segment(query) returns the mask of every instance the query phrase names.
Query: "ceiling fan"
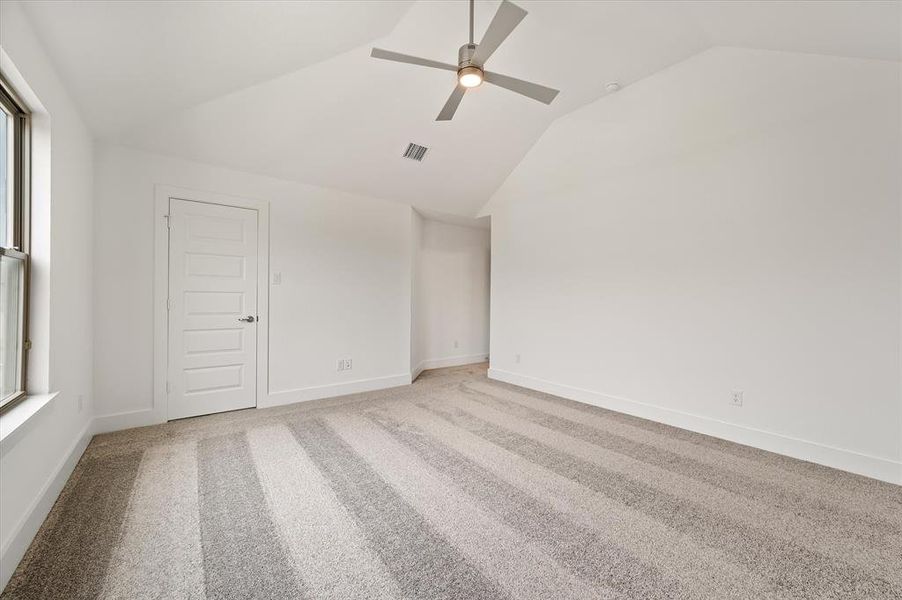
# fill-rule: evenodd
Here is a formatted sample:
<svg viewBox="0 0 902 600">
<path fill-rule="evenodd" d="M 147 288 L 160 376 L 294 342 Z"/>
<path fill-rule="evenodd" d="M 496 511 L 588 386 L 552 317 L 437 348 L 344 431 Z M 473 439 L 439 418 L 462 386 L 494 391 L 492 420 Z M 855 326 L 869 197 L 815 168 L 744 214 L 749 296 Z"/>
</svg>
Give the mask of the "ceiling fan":
<svg viewBox="0 0 902 600">
<path fill-rule="evenodd" d="M 459 59 L 458 66 L 450 64 L 376 48 L 372 49 L 371 56 L 375 58 L 452 71 L 457 71 L 458 83 L 436 119 L 438 121 L 451 120 L 468 88 L 478 87 L 483 81 L 493 84 L 547 104 L 551 103 L 560 91 L 558 90 L 515 78 L 485 70 L 484 65 L 491 56 L 526 15 L 527 11 L 506 0 L 503 0 L 479 44 L 474 44 L 474 0 L 469 1 L 469 42 L 460 47 L 458 55 Z"/>
</svg>

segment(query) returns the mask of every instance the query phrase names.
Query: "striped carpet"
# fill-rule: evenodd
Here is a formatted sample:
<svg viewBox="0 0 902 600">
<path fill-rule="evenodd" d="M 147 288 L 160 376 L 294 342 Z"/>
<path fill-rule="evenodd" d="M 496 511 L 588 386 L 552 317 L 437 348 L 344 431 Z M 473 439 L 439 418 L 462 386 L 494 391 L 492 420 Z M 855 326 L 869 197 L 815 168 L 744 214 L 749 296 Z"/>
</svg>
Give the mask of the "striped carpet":
<svg viewBox="0 0 902 600">
<path fill-rule="evenodd" d="M 488 380 L 483 365 L 426 372 L 413 386 L 266 410 L 241 411 L 98 436 L 89 447 L 6 590 L 3 599 L 120 599 L 467 598 L 604 599 L 902 598 L 902 488 Z"/>
</svg>

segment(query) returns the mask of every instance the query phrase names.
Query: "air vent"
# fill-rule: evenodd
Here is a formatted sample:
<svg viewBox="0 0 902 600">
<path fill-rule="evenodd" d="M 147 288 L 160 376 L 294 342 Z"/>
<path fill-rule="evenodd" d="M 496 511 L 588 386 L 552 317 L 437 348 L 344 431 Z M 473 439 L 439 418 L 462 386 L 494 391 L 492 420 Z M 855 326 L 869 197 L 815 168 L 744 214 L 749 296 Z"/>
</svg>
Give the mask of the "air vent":
<svg viewBox="0 0 902 600">
<path fill-rule="evenodd" d="M 402 157 L 417 161 L 421 161 L 423 160 L 428 149 L 427 147 L 421 146 L 413 143 L 409 143 L 407 148 Z"/>
</svg>

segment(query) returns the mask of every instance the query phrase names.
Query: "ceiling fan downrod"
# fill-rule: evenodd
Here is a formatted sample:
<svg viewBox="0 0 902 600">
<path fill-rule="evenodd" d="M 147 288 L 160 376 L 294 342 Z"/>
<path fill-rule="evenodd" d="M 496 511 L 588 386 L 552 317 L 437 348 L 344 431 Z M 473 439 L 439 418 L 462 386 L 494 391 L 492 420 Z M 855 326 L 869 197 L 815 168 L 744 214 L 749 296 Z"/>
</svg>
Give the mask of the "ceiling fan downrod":
<svg viewBox="0 0 902 600">
<path fill-rule="evenodd" d="M 474 44 L 474 4 L 475 0 L 469 0 L 469 44 L 472 45 Z"/>
<path fill-rule="evenodd" d="M 469 43 L 464 45 L 459 49 L 458 74 L 458 78 L 460 85 L 466 88 L 478 87 L 483 82 L 485 75 L 483 70 L 480 66 L 473 63 L 473 58 L 475 55 L 477 46 L 474 42 L 474 0 L 470 0 L 469 5 Z"/>
</svg>

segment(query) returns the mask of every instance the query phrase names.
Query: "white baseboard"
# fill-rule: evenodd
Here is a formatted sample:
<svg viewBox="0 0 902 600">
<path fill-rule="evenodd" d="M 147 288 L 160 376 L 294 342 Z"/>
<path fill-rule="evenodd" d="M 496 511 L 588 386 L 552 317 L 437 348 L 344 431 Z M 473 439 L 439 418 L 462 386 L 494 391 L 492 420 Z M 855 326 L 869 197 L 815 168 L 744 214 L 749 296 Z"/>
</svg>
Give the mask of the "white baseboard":
<svg viewBox="0 0 902 600">
<path fill-rule="evenodd" d="M 488 361 L 488 354 L 477 354 L 473 355 L 463 355 L 437 359 L 428 359 L 420 362 L 413 370 L 411 374 L 411 381 L 414 381 L 423 371 L 434 369 L 482 363 Z"/>
<path fill-rule="evenodd" d="M 427 370 L 465 365 L 486 362 L 488 359 L 488 354 L 482 353 L 483 354 L 464 355 L 433 359 L 429 359 L 422 361 L 418 367 L 421 370 Z"/>
<path fill-rule="evenodd" d="M 93 436 L 93 422 L 89 420 L 56 468 L 46 482 L 23 516 L 13 528 L 13 532 L 6 545 L 0 552 L 0 590 L 3 590 L 47 516 Z"/>
<path fill-rule="evenodd" d="M 257 408 L 264 408 L 356 393 L 407 385 L 412 381 L 409 374 L 398 375 L 352 381 L 327 385 L 273 392 L 258 402 Z M 95 417 L 93 433 L 98 434 L 157 424 L 166 422 L 165 418 L 161 419 L 153 409 L 137 410 Z"/>
<path fill-rule="evenodd" d="M 165 422 L 151 409 L 143 409 L 139 410 L 94 417 L 94 424 L 93 433 L 98 434 L 157 424 Z"/>
<path fill-rule="evenodd" d="M 649 404 L 501 370 L 490 368 L 487 373 L 489 378 L 650 420 L 819 464 L 893 483 L 902 485 L 902 462 L 887 459 L 787 436 Z"/>
<path fill-rule="evenodd" d="M 258 408 L 263 408 L 351 394 L 408 385 L 412 382 L 410 374 L 404 374 L 344 382 L 337 384 L 333 384 L 275 392 L 271 392 L 265 400 L 258 403 Z"/>
<path fill-rule="evenodd" d="M 423 370 L 427 370 L 434 369 L 451 367 L 482 363 L 488 360 L 488 353 L 480 353 L 482 354 L 463 355 L 434 359 L 429 359 L 422 362 Z"/>
</svg>

